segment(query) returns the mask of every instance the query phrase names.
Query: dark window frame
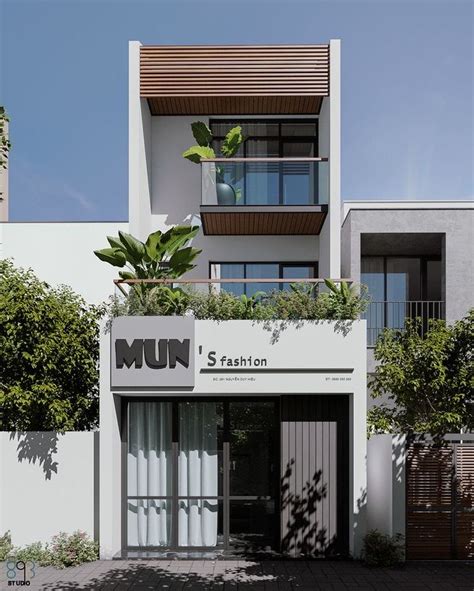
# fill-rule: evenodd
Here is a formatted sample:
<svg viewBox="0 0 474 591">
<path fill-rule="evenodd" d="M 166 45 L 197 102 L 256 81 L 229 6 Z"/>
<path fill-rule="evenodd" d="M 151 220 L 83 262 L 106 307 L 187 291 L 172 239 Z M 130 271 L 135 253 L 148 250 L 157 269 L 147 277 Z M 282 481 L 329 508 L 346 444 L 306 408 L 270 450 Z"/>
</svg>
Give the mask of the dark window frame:
<svg viewBox="0 0 474 591">
<path fill-rule="evenodd" d="M 315 158 L 319 157 L 319 120 L 316 118 L 294 119 L 263 119 L 209 119 L 209 126 L 212 132 L 212 124 L 222 124 L 231 126 L 235 126 L 241 124 L 258 124 L 258 123 L 278 125 L 278 135 L 252 135 L 245 139 L 278 142 L 278 158 L 284 158 L 283 151 L 284 144 L 293 143 L 312 143 L 314 156 Z M 315 124 L 315 135 L 306 136 L 302 135 L 282 135 L 282 124 L 290 124 L 293 123 Z M 317 167 L 315 168 L 313 192 L 313 202 L 308 205 L 314 205 L 319 203 L 319 176 Z M 283 200 L 284 193 L 283 188 L 283 174 L 280 165 L 279 170 L 279 193 L 278 197 L 279 205 L 284 205 Z M 213 140 L 222 141 L 225 135 L 213 135 Z M 247 158 L 246 142 L 244 142 L 242 158 Z M 244 188 L 243 195 L 246 200 L 246 175 L 244 172 Z"/>
<path fill-rule="evenodd" d="M 275 462 L 278 467 L 281 463 L 281 454 L 280 447 L 281 401 L 279 396 L 231 396 L 223 398 L 216 396 L 148 396 L 124 396 L 121 400 L 121 481 L 122 485 L 121 512 L 121 546 L 124 551 L 141 552 L 194 552 L 227 550 L 231 549 L 229 532 L 230 518 L 230 504 L 232 500 L 262 500 L 263 497 L 230 495 L 228 476 L 224 478 L 222 495 L 193 497 L 178 495 L 178 461 L 180 437 L 179 430 L 179 404 L 183 402 L 211 402 L 222 403 L 224 416 L 223 445 L 223 467 L 224 473 L 229 472 L 229 456 L 230 434 L 229 405 L 233 402 L 271 402 L 274 406 L 274 423 L 273 427 L 276 444 Z M 128 435 L 129 431 L 128 406 L 130 402 L 168 402 L 172 404 L 172 445 L 171 458 L 172 482 L 171 486 L 172 494 L 167 496 L 128 496 Z M 212 499 L 222 503 L 223 517 L 223 545 L 214 547 L 179 546 L 177 538 L 178 526 L 178 502 L 184 499 Z M 128 499 L 171 500 L 171 529 L 170 544 L 166 546 L 144 546 L 140 547 L 128 545 Z M 275 548 L 279 550 L 280 540 L 280 514 L 281 492 L 279 486 L 279 479 L 276 477 L 274 494 L 275 508 Z"/>
<path fill-rule="evenodd" d="M 208 271 L 209 279 L 214 279 L 212 276 L 212 265 L 244 265 L 244 277 L 241 279 L 246 279 L 247 265 L 279 265 L 279 275 L 274 279 L 286 279 L 283 276 L 283 268 L 288 267 L 298 267 L 313 268 L 313 278 L 318 278 L 319 266 L 319 261 L 291 261 L 287 262 L 277 261 L 209 261 L 208 266 Z M 283 290 L 283 283 L 279 283 L 278 287 L 279 291 Z M 244 292 L 246 296 L 246 286 L 250 284 L 244 283 Z M 291 278 L 289 278 L 287 283 L 291 283 Z"/>
<path fill-rule="evenodd" d="M 384 297 L 383 301 L 387 301 L 387 263 L 389 259 L 418 259 L 420 262 L 420 291 L 421 295 L 419 301 L 426 301 L 427 281 L 427 266 L 428 262 L 441 262 L 443 258 L 439 255 L 389 255 L 371 254 L 369 255 L 361 255 L 361 264 L 363 259 L 372 258 L 378 258 L 383 259 L 384 293 Z"/>
</svg>

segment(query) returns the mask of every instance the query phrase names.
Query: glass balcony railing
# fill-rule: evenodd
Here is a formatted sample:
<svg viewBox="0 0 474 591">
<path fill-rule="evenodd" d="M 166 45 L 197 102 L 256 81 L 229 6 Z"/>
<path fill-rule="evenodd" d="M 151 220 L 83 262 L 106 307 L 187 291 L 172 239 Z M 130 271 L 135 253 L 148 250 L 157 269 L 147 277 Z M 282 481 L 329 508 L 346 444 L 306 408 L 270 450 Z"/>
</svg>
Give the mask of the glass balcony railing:
<svg viewBox="0 0 474 591">
<path fill-rule="evenodd" d="M 202 206 L 306 206 L 328 204 L 328 159 L 313 158 L 233 158 L 205 160 L 201 161 L 202 175 Z"/>
</svg>

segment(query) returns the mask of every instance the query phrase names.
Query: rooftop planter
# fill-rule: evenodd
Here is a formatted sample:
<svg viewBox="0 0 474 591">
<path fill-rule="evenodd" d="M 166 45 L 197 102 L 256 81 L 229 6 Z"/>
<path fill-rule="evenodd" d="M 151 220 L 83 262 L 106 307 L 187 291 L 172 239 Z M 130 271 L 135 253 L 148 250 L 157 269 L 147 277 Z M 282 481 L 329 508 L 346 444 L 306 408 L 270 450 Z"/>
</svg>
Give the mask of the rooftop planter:
<svg viewBox="0 0 474 591">
<path fill-rule="evenodd" d="M 244 282 L 250 280 L 192 280 L 180 279 L 184 274 L 195 267 L 194 262 L 200 251 L 188 245 L 198 231 L 198 226 L 176 226 L 163 233 L 159 231 L 152 233 L 144 243 L 121 231 L 118 237 L 106 237 L 111 247 L 95 251 L 96 257 L 114 266 L 127 269 L 119 272 L 120 278 L 115 282 L 122 294 L 113 297 L 110 307 L 110 316 L 192 316 L 199 320 L 255 320 L 260 321 L 283 320 L 357 320 L 365 310 L 368 302 L 365 292 L 347 280 L 311 279 L 294 280 L 290 290 L 259 292 L 250 297 L 243 295 L 239 297 L 225 290 L 225 284 L 231 282 Z M 288 280 L 258 279 L 259 283 L 288 283 Z M 207 290 L 202 288 L 203 284 L 208 286 Z"/>
<path fill-rule="evenodd" d="M 139 289 L 143 282 L 116 281 L 116 284 L 122 287 L 122 293 L 113 297 L 109 310 L 110 317 L 125 316 L 193 316 L 198 320 L 253 320 L 260 321 L 283 320 L 297 321 L 306 320 L 357 320 L 365 310 L 368 302 L 365 292 L 343 280 L 339 284 L 327 280 L 302 281 L 292 284 L 290 290 L 265 292 L 259 292 L 250 297 L 245 295 L 237 296 L 209 282 L 209 290 L 197 289 L 201 282 L 188 282 L 182 287 L 170 286 L 165 283 L 145 282 L 148 287 L 146 293 Z M 130 283 L 129 291 L 124 291 L 122 285 Z M 320 287 L 322 283 L 324 287 L 324 292 Z"/>
</svg>

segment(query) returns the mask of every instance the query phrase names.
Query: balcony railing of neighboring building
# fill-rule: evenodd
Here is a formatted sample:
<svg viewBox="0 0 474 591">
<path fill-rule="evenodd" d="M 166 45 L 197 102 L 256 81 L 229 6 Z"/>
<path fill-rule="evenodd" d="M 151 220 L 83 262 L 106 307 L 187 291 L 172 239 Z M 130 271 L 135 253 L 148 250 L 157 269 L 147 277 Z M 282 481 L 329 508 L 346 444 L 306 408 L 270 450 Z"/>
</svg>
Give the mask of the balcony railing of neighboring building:
<svg viewBox="0 0 474 591">
<path fill-rule="evenodd" d="M 328 173 L 328 161 L 324 158 L 237 158 L 227 159 L 218 158 L 201 161 L 202 187 L 201 214 L 205 233 L 209 235 L 284 234 L 295 234 L 318 235 L 326 216 L 329 190 Z"/>
<path fill-rule="evenodd" d="M 367 320 L 367 347 L 374 347 L 378 337 L 385 328 L 396 329 L 404 329 L 406 321 L 410 319 L 420 319 L 420 329 L 422 336 L 426 333 L 429 327 L 430 320 L 435 319 L 445 319 L 445 301 L 381 301 L 379 302 L 371 302 L 366 311 L 362 317 Z"/>
</svg>

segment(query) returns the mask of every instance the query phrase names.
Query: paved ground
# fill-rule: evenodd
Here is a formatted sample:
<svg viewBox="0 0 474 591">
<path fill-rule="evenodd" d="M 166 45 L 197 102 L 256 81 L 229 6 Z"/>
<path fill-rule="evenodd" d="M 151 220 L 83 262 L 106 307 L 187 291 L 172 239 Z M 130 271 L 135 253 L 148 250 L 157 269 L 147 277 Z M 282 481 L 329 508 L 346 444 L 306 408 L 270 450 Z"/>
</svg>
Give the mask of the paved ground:
<svg viewBox="0 0 474 591">
<path fill-rule="evenodd" d="M 185 591 L 189 590 L 252 591 L 394 591 L 474 591 L 474 563 L 411 563 L 400 569 L 369 569 L 356 562 L 274 561 L 257 562 L 243 561 L 202 561 L 124 560 L 120 561 L 100 561 L 64 570 L 56 570 L 52 568 L 39 568 L 28 589 L 65 591 L 81 589 Z M 5 569 L 0 576 L 1 589 L 15 589 L 16 585 L 8 586 Z"/>
</svg>

